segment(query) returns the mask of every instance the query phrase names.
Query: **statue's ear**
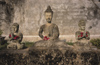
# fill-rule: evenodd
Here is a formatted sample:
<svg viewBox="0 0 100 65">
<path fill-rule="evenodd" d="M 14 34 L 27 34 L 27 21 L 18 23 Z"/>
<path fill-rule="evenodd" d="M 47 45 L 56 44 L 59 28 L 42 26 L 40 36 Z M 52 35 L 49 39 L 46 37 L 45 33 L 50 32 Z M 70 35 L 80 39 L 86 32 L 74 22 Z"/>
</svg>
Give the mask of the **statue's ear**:
<svg viewBox="0 0 100 65">
<path fill-rule="evenodd" d="M 53 13 L 52 16 L 53 18 Z"/>
</svg>

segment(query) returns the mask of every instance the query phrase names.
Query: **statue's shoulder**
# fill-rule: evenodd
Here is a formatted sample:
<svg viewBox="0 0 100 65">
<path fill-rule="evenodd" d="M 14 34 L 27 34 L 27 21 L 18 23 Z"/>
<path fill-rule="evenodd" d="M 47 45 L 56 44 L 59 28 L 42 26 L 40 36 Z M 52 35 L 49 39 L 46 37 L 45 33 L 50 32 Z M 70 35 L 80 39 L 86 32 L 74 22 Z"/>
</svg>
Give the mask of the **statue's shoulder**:
<svg viewBox="0 0 100 65">
<path fill-rule="evenodd" d="M 86 31 L 86 33 L 90 34 L 89 31 Z"/>
<path fill-rule="evenodd" d="M 88 32 L 89 34 L 89 31 L 85 31 Z"/>
<path fill-rule="evenodd" d="M 82 33 L 80 31 L 76 31 L 76 34 Z"/>
<path fill-rule="evenodd" d="M 22 36 L 24 35 L 20 32 L 18 32 L 19 37 L 20 36 Z"/>
<path fill-rule="evenodd" d="M 56 24 L 52 23 L 53 26 L 58 27 Z"/>
<path fill-rule="evenodd" d="M 40 26 L 40 28 L 44 28 L 46 24 L 44 24 Z"/>
</svg>

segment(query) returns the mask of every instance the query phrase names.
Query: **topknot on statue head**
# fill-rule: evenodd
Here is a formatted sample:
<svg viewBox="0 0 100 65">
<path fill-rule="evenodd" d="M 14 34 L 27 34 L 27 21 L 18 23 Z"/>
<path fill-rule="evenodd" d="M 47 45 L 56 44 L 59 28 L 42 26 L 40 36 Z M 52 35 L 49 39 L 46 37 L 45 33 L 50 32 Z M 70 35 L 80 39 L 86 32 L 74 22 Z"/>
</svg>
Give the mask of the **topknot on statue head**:
<svg viewBox="0 0 100 65">
<path fill-rule="evenodd" d="M 45 11 L 45 13 L 50 12 L 53 14 L 53 12 L 50 6 L 49 5 Z"/>
</svg>

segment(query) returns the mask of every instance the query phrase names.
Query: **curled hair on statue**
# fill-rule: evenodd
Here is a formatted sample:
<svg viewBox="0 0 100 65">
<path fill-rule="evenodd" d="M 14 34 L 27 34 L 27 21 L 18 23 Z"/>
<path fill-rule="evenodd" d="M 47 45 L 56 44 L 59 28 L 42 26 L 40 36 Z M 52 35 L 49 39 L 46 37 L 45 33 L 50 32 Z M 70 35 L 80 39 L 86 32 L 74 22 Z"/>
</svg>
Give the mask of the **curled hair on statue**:
<svg viewBox="0 0 100 65">
<path fill-rule="evenodd" d="M 81 19 L 78 24 L 79 28 L 81 26 L 85 26 L 86 25 L 86 21 L 82 19 Z"/>
<path fill-rule="evenodd" d="M 53 15 L 53 12 L 50 6 L 49 5 L 45 11 L 45 14 L 47 12 L 51 12 Z"/>
</svg>

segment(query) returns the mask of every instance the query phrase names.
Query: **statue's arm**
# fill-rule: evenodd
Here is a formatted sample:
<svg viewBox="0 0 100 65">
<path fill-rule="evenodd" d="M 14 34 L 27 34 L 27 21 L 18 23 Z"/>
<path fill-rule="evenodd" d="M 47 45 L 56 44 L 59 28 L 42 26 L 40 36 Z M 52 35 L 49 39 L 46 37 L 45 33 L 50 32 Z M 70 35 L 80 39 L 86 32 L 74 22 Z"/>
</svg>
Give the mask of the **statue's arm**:
<svg viewBox="0 0 100 65">
<path fill-rule="evenodd" d="M 55 25 L 53 31 L 53 38 L 51 39 L 58 39 L 59 37 L 59 30 L 57 25 Z"/>
<path fill-rule="evenodd" d="M 19 33 L 18 37 L 19 37 L 17 41 L 20 43 L 21 42 L 23 38 L 23 34 L 21 33 Z"/>
<path fill-rule="evenodd" d="M 80 32 L 78 30 L 75 34 L 76 39 L 79 40 L 83 38 L 80 36 Z"/>
<path fill-rule="evenodd" d="M 12 33 L 10 33 L 9 37 L 9 41 L 14 39 L 14 34 Z"/>
<path fill-rule="evenodd" d="M 86 35 L 86 39 L 88 39 L 89 41 L 90 37 L 90 34 L 87 30 Z"/>
<path fill-rule="evenodd" d="M 44 37 L 42 33 L 43 33 L 43 26 L 41 26 L 39 32 L 40 39 L 41 37 L 43 40 L 43 36 Z"/>
</svg>

